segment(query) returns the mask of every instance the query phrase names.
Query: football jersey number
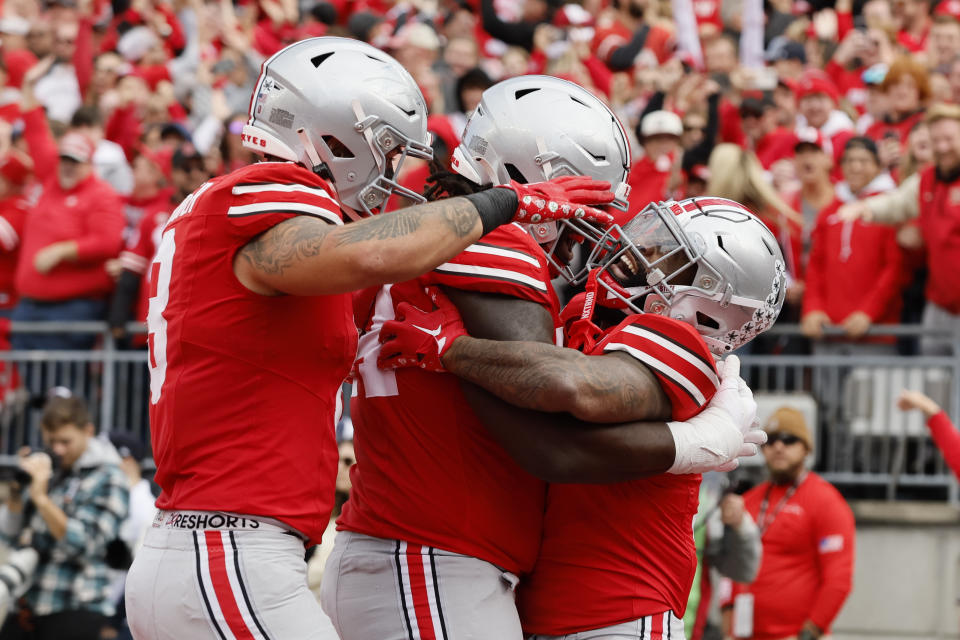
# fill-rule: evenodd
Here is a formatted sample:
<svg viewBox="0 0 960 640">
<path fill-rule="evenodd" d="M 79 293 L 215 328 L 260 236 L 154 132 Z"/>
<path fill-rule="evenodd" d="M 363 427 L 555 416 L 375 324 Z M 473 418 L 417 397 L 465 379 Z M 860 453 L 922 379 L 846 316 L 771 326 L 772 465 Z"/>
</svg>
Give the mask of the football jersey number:
<svg viewBox="0 0 960 640">
<path fill-rule="evenodd" d="M 386 285 L 377 294 L 371 328 L 360 339 L 358 346 L 358 358 L 361 362 L 357 368 L 362 381 L 365 397 L 385 397 L 399 395 L 395 371 L 391 370 L 384 371 L 377 367 L 377 359 L 380 352 L 379 333 L 385 321 L 394 319 L 394 303 L 391 292 L 392 285 Z"/>
<path fill-rule="evenodd" d="M 167 363 L 167 321 L 163 314 L 169 301 L 169 293 L 174 257 L 176 249 L 175 238 L 175 229 L 171 227 L 171 223 L 178 218 L 191 212 L 198 198 L 213 183 L 207 182 L 186 198 L 174 211 L 167 222 L 150 269 L 150 294 L 148 312 L 148 343 L 151 399 L 151 404 L 155 404 L 159 401 L 165 379 Z"/>
<path fill-rule="evenodd" d="M 167 320 L 163 315 L 169 300 L 169 291 L 173 260 L 175 253 L 175 229 L 169 229 L 163 235 L 151 268 L 149 308 L 148 313 L 148 339 L 151 403 L 155 404 L 159 401 L 165 377 L 167 360 L 166 339 Z"/>
</svg>

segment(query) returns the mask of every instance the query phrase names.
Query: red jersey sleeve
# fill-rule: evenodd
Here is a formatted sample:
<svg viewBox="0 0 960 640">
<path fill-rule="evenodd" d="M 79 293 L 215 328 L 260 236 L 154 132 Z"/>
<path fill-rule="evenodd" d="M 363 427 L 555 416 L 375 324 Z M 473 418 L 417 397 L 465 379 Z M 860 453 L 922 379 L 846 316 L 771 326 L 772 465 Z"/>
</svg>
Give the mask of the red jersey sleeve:
<svg viewBox="0 0 960 640">
<path fill-rule="evenodd" d="M 306 215 L 316 217 L 335 225 L 343 225 L 342 214 L 331 188 L 321 177 L 293 163 L 258 163 L 231 174 L 232 179 L 223 188 L 229 188 L 229 205 L 226 214 L 231 224 L 245 235 L 251 237 L 295 215 Z"/>
<path fill-rule="evenodd" d="M 697 414 L 711 399 L 720 385 L 713 357 L 699 333 L 690 325 L 674 319 L 654 314 L 637 314 L 629 317 L 607 334 L 597 348 L 605 353 L 619 351 L 627 353 L 645 365 L 654 373 L 671 402 L 673 420 L 685 420 Z"/>
<path fill-rule="evenodd" d="M 535 302 L 554 309 L 555 299 L 548 276 L 549 268 L 541 249 L 520 225 L 512 224 L 503 226 L 486 235 L 481 241 L 472 245 L 448 262 L 441 265 L 424 277 L 427 283 L 443 285 L 464 290 L 505 295 Z"/>
</svg>

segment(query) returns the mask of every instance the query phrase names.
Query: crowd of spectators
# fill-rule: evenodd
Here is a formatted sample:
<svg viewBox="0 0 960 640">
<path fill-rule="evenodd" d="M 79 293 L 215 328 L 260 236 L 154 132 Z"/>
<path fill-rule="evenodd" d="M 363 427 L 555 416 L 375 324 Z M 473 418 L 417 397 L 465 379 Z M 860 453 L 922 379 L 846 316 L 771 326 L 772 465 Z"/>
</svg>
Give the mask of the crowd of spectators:
<svg viewBox="0 0 960 640">
<path fill-rule="evenodd" d="M 238 139 L 261 61 L 292 41 L 312 36 L 337 35 L 361 39 L 389 51 L 411 72 L 427 99 L 437 155 L 447 158 L 483 90 L 500 79 L 526 73 L 546 73 L 577 82 L 609 102 L 631 135 L 635 159 L 629 177 L 634 212 L 651 201 L 703 194 L 731 197 L 752 207 L 778 235 L 788 261 L 790 283 L 786 319 L 801 322 L 805 335 L 821 343 L 829 325 L 871 350 L 894 349 L 891 341 L 866 335 L 871 325 L 919 319 L 915 302 L 902 306 L 902 295 L 926 286 L 933 302 L 927 324 L 955 329 L 960 300 L 942 281 L 958 258 L 950 244 L 958 216 L 923 214 L 923 197 L 953 208 L 960 140 L 933 135 L 930 129 L 960 124 L 960 64 L 960 3 L 956 0 L 841 0 L 835 3 L 798 0 L 293 0 L 5 0 L 0 15 L 0 311 L 20 320 L 110 320 L 120 336 L 125 320 L 144 319 L 151 240 L 176 204 L 204 180 L 254 161 Z M 869 224 L 863 198 L 899 189 L 914 215 L 875 216 L 890 227 Z M 89 348 L 88 337 L 19 335 L 13 345 L 20 348 Z M 420 190 L 429 169 L 411 160 L 400 179 Z M 938 269 L 924 269 L 926 254 Z"/>
</svg>

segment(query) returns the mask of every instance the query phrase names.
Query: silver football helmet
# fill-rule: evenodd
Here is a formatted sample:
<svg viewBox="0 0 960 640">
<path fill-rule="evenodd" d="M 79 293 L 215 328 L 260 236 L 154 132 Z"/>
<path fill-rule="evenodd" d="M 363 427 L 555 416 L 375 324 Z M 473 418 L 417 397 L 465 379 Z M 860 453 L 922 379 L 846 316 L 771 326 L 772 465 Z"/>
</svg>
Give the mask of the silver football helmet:
<svg viewBox="0 0 960 640">
<path fill-rule="evenodd" d="M 676 202 L 652 203 L 625 224 L 610 226 L 599 239 L 587 261 L 589 266 L 598 270 L 596 277 L 604 299 L 598 304 L 625 307 L 636 313 L 654 313 L 671 317 L 694 325 L 714 354 L 721 355 L 738 348 L 773 325 L 783 305 L 786 287 L 784 258 L 774 236 L 764 223 L 737 202 L 721 198 L 699 197 Z"/>
<path fill-rule="evenodd" d="M 261 154 L 299 163 L 331 181 L 339 199 L 353 218 L 371 214 L 385 205 L 393 193 L 415 201 L 424 201 L 422 196 L 398 184 L 394 178 L 406 157 L 432 158 L 425 101 L 413 78 L 397 61 L 383 52 L 363 42 L 337 37 L 318 37 L 297 42 L 283 49 L 264 62 L 250 103 L 248 123 L 242 131 L 243 145 Z"/>
<path fill-rule="evenodd" d="M 574 83 L 551 76 L 525 75 L 502 81 L 484 91 L 481 100 L 464 129 L 461 143 L 453 152 L 452 169 L 476 184 L 503 185 L 512 180 L 525 183 L 539 182 L 566 175 L 581 175 L 610 182 L 616 195 L 613 207 L 627 212 L 629 191 L 627 179 L 631 163 L 630 146 L 624 129 L 612 111 L 590 92 Z M 555 222 L 527 226 L 532 235 L 544 248 L 553 266 L 570 279 L 574 274 L 553 255 L 560 233 Z"/>
</svg>

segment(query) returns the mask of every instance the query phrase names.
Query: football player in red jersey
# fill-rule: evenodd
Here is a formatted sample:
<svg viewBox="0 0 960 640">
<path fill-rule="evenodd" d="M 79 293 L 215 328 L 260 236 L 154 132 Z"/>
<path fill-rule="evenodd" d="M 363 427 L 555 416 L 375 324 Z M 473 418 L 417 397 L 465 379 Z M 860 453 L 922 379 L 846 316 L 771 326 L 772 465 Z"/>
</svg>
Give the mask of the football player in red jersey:
<svg viewBox="0 0 960 640">
<path fill-rule="evenodd" d="M 537 185 L 509 185 L 478 194 L 374 216 L 401 187 L 392 178 L 408 155 L 430 157 L 424 100 L 411 77 L 396 61 L 370 45 L 340 38 L 315 38 L 292 44 L 265 61 L 252 98 L 242 141 L 267 159 L 205 183 L 181 203 L 166 223 L 151 269 L 148 326 L 152 443 L 160 488 L 159 512 L 128 577 L 126 597 L 131 628 L 136 638 L 313 638 L 318 636 L 321 612 L 305 581 L 304 544 L 319 542 L 332 506 L 338 458 L 334 434 L 341 384 L 354 362 L 357 344 L 349 291 L 410 279 L 450 259 L 486 233 L 513 220 L 539 221 L 566 217 L 609 218 L 587 204 L 610 202 L 609 184 L 570 176 Z"/>
<path fill-rule="evenodd" d="M 375 638 L 475 638 L 520 639 L 521 631 L 513 594 L 519 575 L 531 571 L 539 545 L 546 484 L 526 471 L 493 439 L 469 408 L 456 377 L 415 369 L 380 371 L 380 335 L 396 318 L 405 316 L 428 349 L 443 351 L 442 322 L 417 323 L 414 310 L 431 305 L 423 290 L 426 283 L 443 284 L 474 333 L 496 340 L 537 340 L 551 344 L 558 342 L 558 307 L 546 257 L 525 229 L 504 227 L 416 281 L 386 287 L 357 298 L 358 323 L 364 327 L 352 413 L 357 461 L 351 475 L 353 489 L 338 524 L 339 533 L 324 576 L 322 602 L 343 640 Z M 624 184 L 629 164 L 626 138 L 614 115 L 590 93 L 566 81 L 540 76 L 525 76 L 500 83 L 485 92 L 455 154 L 454 167 L 468 182 L 445 173 L 434 176 L 448 192 L 471 191 L 512 180 L 536 181 L 563 174 L 584 174 Z M 633 443 L 608 438 L 594 447 L 606 451 L 628 477 L 667 470 L 678 453 L 667 424 L 636 424 Z M 601 382 L 585 395 L 605 395 L 619 420 L 644 419 L 649 412 L 669 409 L 653 375 L 622 384 L 615 367 L 608 367 Z M 589 479 L 588 473 L 605 473 L 609 460 L 586 470 L 569 465 L 564 472 Z M 735 456 L 743 439 L 738 427 L 729 425 L 734 443 L 716 447 Z M 536 229 L 537 238 L 559 248 L 562 244 L 549 227 Z M 562 438 L 555 439 L 558 450 L 566 447 Z"/>
<path fill-rule="evenodd" d="M 455 339 L 441 359 L 446 368 L 515 404 L 545 411 L 563 411 L 564 399 L 552 390 L 560 386 L 546 375 L 534 385 L 524 372 L 530 364 L 565 374 L 570 383 L 584 386 L 582 361 L 622 355 L 655 375 L 671 406 L 671 431 L 683 433 L 692 425 L 709 428 L 717 411 L 707 403 L 722 396 L 725 383 L 719 384 L 713 356 L 730 352 L 773 324 L 783 302 L 785 277 L 782 256 L 769 229 L 737 203 L 717 198 L 699 198 L 676 203 L 653 204 L 623 226 L 613 226 L 598 238 L 587 264 L 592 270 L 586 291 L 565 312 L 572 320 L 570 337 L 589 357 L 567 352 L 566 366 L 553 350 L 533 343 L 495 344 L 471 338 Z M 538 561 L 520 590 L 520 612 L 525 631 L 537 638 L 635 638 L 642 640 L 683 637 L 682 617 L 697 562 L 691 524 L 697 510 L 700 475 L 672 469 L 672 473 L 607 485 L 553 484 L 549 489 Z M 471 394 L 474 407 L 486 406 L 485 423 L 516 451 L 550 454 L 540 443 L 568 425 L 564 419 L 544 422 L 542 414 L 517 411 L 485 394 Z M 721 370 L 726 381 L 739 367 L 739 361 L 728 359 Z M 386 329 L 398 337 L 410 329 L 395 324 Z M 612 480 L 622 471 L 611 469 Z"/>
</svg>

